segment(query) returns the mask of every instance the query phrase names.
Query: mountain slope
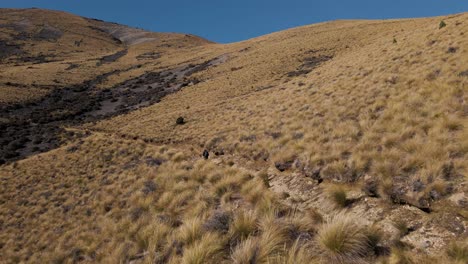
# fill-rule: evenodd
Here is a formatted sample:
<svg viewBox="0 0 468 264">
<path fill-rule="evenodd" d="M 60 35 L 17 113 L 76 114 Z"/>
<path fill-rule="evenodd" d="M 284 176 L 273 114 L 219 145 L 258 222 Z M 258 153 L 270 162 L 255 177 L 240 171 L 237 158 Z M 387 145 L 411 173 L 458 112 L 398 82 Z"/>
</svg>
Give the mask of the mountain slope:
<svg viewBox="0 0 468 264">
<path fill-rule="evenodd" d="M 1 74 L 2 82 L 2 102 L 7 103 L 21 101 L 30 97 L 42 96 L 54 88 L 80 84 L 85 80 L 94 78 L 111 70 L 123 70 L 132 65 L 137 65 L 144 63 L 134 58 L 141 54 L 132 54 L 137 51 L 145 55 L 145 47 L 135 47 L 136 44 L 148 44 L 151 48 L 147 56 L 154 56 L 162 54 L 175 47 L 183 49 L 211 43 L 198 37 L 183 34 L 167 33 L 154 33 L 102 21 L 84 18 L 58 11 L 46 11 L 38 9 L 27 9 L 23 10 L 9 9 L 2 9 L 0 15 L 1 52 L 0 57 L 4 66 Z M 122 63 L 109 65 L 113 62 Z M 31 86 L 38 89 L 31 90 Z"/>
<path fill-rule="evenodd" d="M 1 41 L 12 47 L 0 67 L 5 89 L 0 93 L 2 102 L 2 153 L 5 164 L 0 167 L 0 224 L 0 250 L 8 261 L 55 262 L 260 263 L 402 263 L 420 261 L 431 263 L 465 263 L 467 251 L 468 95 L 468 13 L 434 18 L 376 21 L 335 21 L 296 28 L 237 43 L 221 45 L 188 35 L 149 33 L 115 24 L 40 10 L 1 10 Z M 23 55 L 47 51 L 58 61 L 28 62 Z M 56 29 L 66 32 L 55 40 L 37 38 L 37 34 L 50 36 Z M 32 28 L 24 39 L 18 39 L 26 24 Z M 83 37 L 83 46 L 73 43 Z"/>
</svg>

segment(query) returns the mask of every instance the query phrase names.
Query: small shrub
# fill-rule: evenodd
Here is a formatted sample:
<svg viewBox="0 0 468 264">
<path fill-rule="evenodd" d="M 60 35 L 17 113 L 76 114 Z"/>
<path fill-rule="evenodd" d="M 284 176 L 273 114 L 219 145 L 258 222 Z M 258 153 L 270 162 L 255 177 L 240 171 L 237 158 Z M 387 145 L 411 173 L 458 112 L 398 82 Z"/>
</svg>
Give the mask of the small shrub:
<svg viewBox="0 0 468 264">
<path fill-rule="evenodd" d="M 177 126 L 178 125 L 182 125 L 185 124 L 185 121 L 183 117 L 178 117 L 176 121 Z"/>
<path fill-rule="evenodd" d="M 446 27 L 446 23 L 442 20 L 439 25 L 439 29 L 443 29 L 442 28 Z"/>
</svg>

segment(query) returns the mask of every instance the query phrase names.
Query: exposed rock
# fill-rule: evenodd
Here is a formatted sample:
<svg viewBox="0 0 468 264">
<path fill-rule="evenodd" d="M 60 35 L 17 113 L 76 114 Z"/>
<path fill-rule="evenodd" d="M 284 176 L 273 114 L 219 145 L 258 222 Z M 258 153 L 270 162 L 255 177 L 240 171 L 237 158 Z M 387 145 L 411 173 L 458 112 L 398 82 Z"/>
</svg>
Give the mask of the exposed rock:
<svg viewBox="0 0 468 264">
<path fill-rule="evenodd" d="M 457 192 L 459 193 L 455 193 L 448 198 L 449 200 L 450 201 L 457 206 L 459 206 L 463 208 L 468 208 L 468 196 L 463 192 Z"/>
<path fill-rule="evenodd" d="M 47 25 L 45 25 L 35 37 L 42 40 L 55 41 L 62 37 L 63 33 L 60 29 Z"/>
<path fill-rule="evenodd" d="M 205 149 L 202 154 L 202 155 L 205 160 L 209 158 L 209 154 L 208 150 Z"/>
<path fill-rule="evenodd" d="M 442 196 L 437 190 L 431 190 L 429 194 L 430 198 L 435 201 L 435 200 L 439 200 Z"/>
<path fill-rule="evenodd" d="M 458 49 L 458 47 L 449 47 L 447 51 L 447 53 L 456 53 Z"/>
<path fill-rule="evenodd" d="M 124 49 L 126 50 L 119 51 L 113 54 L 102 57 L 98 63 L 96 64 L 99 66 L 104 64 L 111 63 L 116 61 L 127 54 L 128 52 L 128 50 Z"/>
<path fill-rule="evenodd" d="M 424 190 L 424 189 L 426 185 L 419 179 L 417 179 L 417 180 L 413 182 L 412 186 L 413 188 L 413 192 L 419 192 L 423 190 Z"/>
<path fill-rule="evenodd" d="M 290 161 L 279 162 L 275 162 L 275 165 L 276 169 L 282 172 L 291 168 L 294 162 L 293 160 L 288 160 Z"/>
<path fill-rule="evenodd" d="M 371 197 L 378 197 L 378 181 L 371 177 L 365 177 L 364 182 L 362 189 L 366 194 L 367 195 Z"/>
</svg>

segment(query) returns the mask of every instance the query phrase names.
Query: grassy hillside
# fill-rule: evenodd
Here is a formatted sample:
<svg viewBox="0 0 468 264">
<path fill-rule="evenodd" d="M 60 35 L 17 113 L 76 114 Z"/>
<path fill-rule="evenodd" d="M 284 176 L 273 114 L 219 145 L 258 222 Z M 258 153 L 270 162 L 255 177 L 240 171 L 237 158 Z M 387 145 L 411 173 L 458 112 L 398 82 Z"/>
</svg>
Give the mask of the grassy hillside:
<svg viewBox="0 0 468 264">
<path fill-rule="evenodd" d="M 468 93 L 468 13 L 433 18 L 375 21 L 335 21 L 296 28 L 233 44 L 216 44 L 191 35 L 148 32 L 106 22 L 78 17 L 65 13 L 32 9 L 0 11 L 0 57 L 1 152 L 0 179 L 0 262 L 69 263 L 466 263 L 468 259 Z"/>
</svg>

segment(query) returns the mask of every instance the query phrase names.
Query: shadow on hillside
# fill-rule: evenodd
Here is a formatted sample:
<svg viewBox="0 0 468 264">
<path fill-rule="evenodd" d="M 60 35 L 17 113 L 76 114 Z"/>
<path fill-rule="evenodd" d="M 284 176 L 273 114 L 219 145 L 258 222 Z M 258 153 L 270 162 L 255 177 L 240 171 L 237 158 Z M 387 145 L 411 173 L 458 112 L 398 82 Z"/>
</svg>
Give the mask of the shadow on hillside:
<svg viewBox="0 0 468 264">
<path fill-rule="evenodd" d="M 64 127 L 74 126 L 89 122 L 93 122 L 119 115 L 160 102 L 161 98 L 167 95 L 178 91 L 184 87 L 198 83 L 198 79 L 190 77 L 195 73 L 217 65 L 226 61 L 227 55 L 221 56 L 197 65 L 192 64 L 185 66 L 159 72 L 150 72 L 107 89 L 99 89 L 95 87 L 111 76 L 140 66 L 134 66 L 125 70 L 117 70 L 104 74 L 75 86 L 63 88 L 57 88 L 42 99 L 33 102 L 0 107 L 0 164 L 22 159 L 31 155 L 51 150 L 58 147 L 69 139 L 84 136 L 76 132 L 66 131 Z"/>
</svg>

